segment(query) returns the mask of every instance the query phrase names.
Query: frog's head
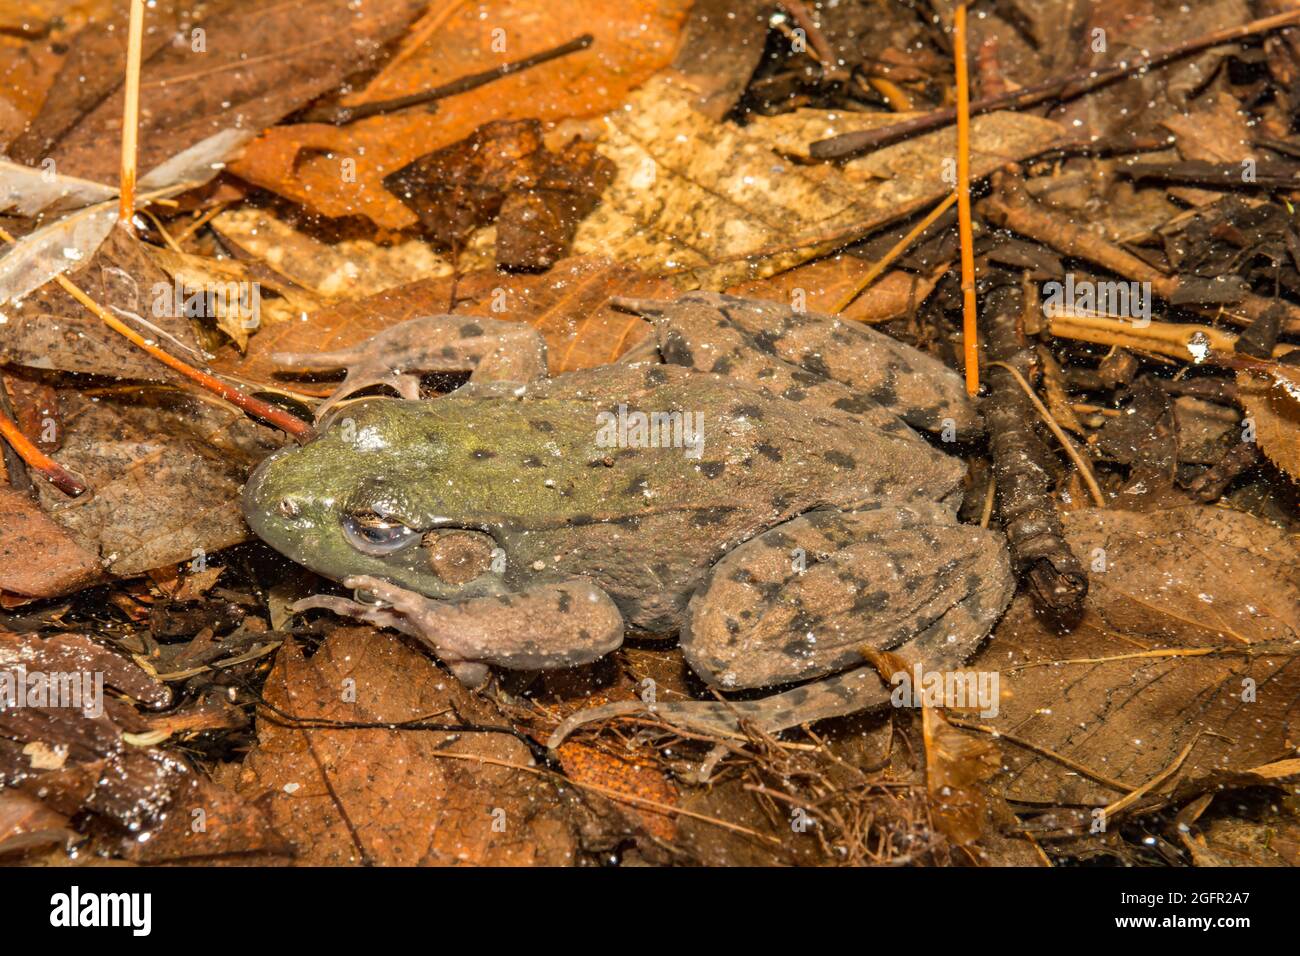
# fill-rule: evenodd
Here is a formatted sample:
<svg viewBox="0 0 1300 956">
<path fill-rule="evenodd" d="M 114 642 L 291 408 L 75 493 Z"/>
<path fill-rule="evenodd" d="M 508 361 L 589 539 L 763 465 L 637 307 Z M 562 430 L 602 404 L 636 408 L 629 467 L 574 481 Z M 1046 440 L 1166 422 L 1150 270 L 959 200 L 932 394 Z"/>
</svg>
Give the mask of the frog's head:
<svg viewBox="0 0 1300 956">
<path fill-rule="evenodd" d="M 283 449 L 263 461 L 248 479 L 242 498 L 243 515 L 254 532 L 277 551 L 318 573 L 337 581 L 353 575 L 376 575 L 432 597 L 452 597 L 482 583 L 493 561 L 495 543 L 485 529 L 451 519 L 443 490 L 458 491 L 451 480 L 438 480 L 438 475 L 455 475 L 458 450 L 454 441 L 431 440 L 428 418 L 419 414 L 421 403 L 373 398 L 337 410 L 317 439 L 304 446 Z"/>
</svg>

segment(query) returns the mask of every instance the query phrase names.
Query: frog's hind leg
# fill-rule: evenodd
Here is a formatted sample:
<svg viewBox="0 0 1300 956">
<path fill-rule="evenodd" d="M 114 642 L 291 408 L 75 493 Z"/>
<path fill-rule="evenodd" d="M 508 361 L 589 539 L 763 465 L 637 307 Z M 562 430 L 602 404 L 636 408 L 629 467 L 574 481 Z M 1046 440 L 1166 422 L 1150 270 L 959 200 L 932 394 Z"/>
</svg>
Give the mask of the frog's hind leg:
<svg viewBox="0 0 1300 956">
<path fill-rule="evenodd" d="M 555 731 L 553 745 L 581 724 L 620 714 L 647 710 L 671 725 L 718 736 L 741 736 L 745 724 L 767 733 L 880 706 L 889 701 L 890 689 L 866 663 L 869 650 L 892 651 L 903 664 L 943 672 L 959 668 L 987 634 L 1010 600 L 1014 585 L 1003 539 L 991 531 L 959 524 L 942 505 L 915 505 L 854 512 L 814 511 L 788 521 L 735 548 L 716 564 L 692 599 L 680 642 L 693 671 L 718 690 L 771 686 L 823 678 L 757 701 L 620 703 L 575 714 Z"/>
<path fill-rule="evenodd" d="M 393 326 L 353 346 L 333 351 L 313 353 L 274 353 L 271 361 L 282 369 L 304 371 L 347 369 L 346 379 L 317 410 L 318 421 L 340 401 L 364 389 L 380 385 L 392 388 L 404 399 L 419 399 L 420 375 L 435 372 L 470 372 L 470 381 L 477 383 L 499 381 L 526 382 L 546 376 L 546 347 L 539 333 L 527 324 L 473 316 L 439 315 L 412 319 Z"/>
</svg>

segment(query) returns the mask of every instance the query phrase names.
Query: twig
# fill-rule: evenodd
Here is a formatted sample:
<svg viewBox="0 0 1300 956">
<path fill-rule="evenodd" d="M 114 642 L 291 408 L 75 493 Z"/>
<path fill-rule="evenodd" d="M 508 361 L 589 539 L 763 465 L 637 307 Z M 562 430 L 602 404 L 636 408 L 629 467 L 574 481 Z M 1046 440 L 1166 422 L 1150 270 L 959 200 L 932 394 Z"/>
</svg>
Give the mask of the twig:
<svg viewBox="0 0 1300 956">
<path fill-rule="evenodd" d="M 1021 109 L 1054 98 L 1064 101 L 1076 97 L 1122 77 L 1147 71 L 1212 46 L 1273 30 L 1300 21 L 1300 10 L 1292 10 L 1239 26 L 1218 30 L 1146 56 L 1100 68 L 1086 67 L 1066 75 L 1029 87 L 979 99 L 970 104 L 971 115 L 976 115 L 1000 109 Z M 812 143 L 809 150 L 813 158 L 822 160 L 843 159 L 915 135 L 951 125 L 957 118 L 957 109 L 948 107 L 890 126 L 844 134 Z"/>
<path fill-rule="evenodd" d="M 316 435 L 311 425 L 277 406 L 252 396 L 204 371 L 193 367 L 149 342 L 94 300 L 64 275 L 60 274 L 53 277 L 67 293 L 113 330 L 166 366 L 248 413 L 289 434 L 301 442 L 307 442 Z M 17 241 L 5 230 L 0 227 L 0 240 L 10 243 Z"/>
<path fill-rule="evenodd" d="M 306 123 L 328 123 L 338 126 L 345 125 L 372 116 L 396 111 L 420 104 L 431 102 L 469 91 L 499 79 L 587 48 L 593 44 L 595 38 L 590 34 L 586 34 L 557 47 L 491 69 L 457 79 L 436 88 L 392 99 L 365 103 L 354 106 L 325 106 L 314 108 L 303 114 L 299 121 Z"/>
<path fill-rule="evenodd" d="M 1121 792 L 1133 791 L 1135 787 L 1120 780 L 1109 777 L 1048 748 L 1018 737 L 981 724 L 952 716 L 947 716 L 948 722 L 956 726 L 986 734 L 1039 754 L 1057 762 L 1114 790 Z"/>
<path fill-rule="evenodd" d="M 849 293 L 834 307 L 833 314 L 841 314 L 856 300 L 877 277 L 881 274 L 957 201 L 957 193 L 954 192 L 937 205 L 911 230 L 884 254 L 880 260 L 874 264 Z"/>
<path fill-rule="evenodd" d="M 957 181 L 958 213 L 961 259 L 961 285 L 963 300 L 963 343 L 966 389 L 971 398 L 979 393 L 977 312 L 972 221 L 970 194 L 970 114 L 967 45 L 967 18 L 966 3 L 961 3 L 955 11 L 954 32 L 957 102 Z"/>
<path fill-rule="evenodd" d="M 1105 508 L 1108 503 L 1089 465 L 1079 452 L 1051 413 L 1037 396 L 1030 385 L 1016 368 L 1006 362 L 990 362 L 989 365 L 1003 368 L 1010 373 L 1077 468 L 1095 503 L 1100 508 Z"/>
<path fill-rule="evenodd" d="M 29 440 L 7 414 L 0 410 L 0 434 L 9 444 L 29 468 L 42 476 L 62 492 L 74 498 L 84 494 L 88 487 L 81 479 L 72 474 L 46 455 Z"/>
<path fill-rule="evenodd" d="M 1054 482 L 1047 466 L 1052 454 L 1033 427 L 1037 396 L 1021 385 L 1020 366 L 1028 369 L 1033 359 L 1031 351 L 1023 344 L 1018 326 L 1025 291 L 1017 284 L 996 285 L 987 296 L 985 321 L 989 354 L 988 393 L 982 409 L 988 431 L 993 474 L 998 487 L 999 510 L 1017 573 L 1024 578 L 1036 607 L 1060 626 L 1072 626 L 1082 616 L 1089 578 L 1065 538 L 1053 496 Z"/>
<path fill-rule="evenodd" d="M 781 0 L 780 4 L 790 15 L 797 25 L 804 33 L 815 56 L 826 70 L 832 70 L 839 66 L 833 49 L 801 0 Z"/>
<path fill-rule="evenodd" d="M 128 51 L 126 65 L 121 141 L 121 160 L 119 210 L 118 223 L 124 227 L 130 229 L 134 212 L 139 116 L 140 80 L 144 10 L 144 0 L 131 0 L 128 31 Z"/>
<path fill-rule="evenodd" d="M 1147 793 L 1164 783 L 1181 767 L 1200 738 L 1199 732 L 1167 768 L 1159 774 L 1118 800 L 1105 807 L 1102 812 L 1103 818 L 1108 819 L 1130 806 Z"/>
</svg>

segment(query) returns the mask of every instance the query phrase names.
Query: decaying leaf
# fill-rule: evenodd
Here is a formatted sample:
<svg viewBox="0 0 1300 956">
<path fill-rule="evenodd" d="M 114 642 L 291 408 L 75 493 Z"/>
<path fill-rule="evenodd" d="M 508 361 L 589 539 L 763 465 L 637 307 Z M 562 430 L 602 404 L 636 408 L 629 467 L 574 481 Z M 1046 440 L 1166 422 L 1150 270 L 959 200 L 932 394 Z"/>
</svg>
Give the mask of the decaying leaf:
<svg viewBox="0 0 1300 956">
<path fill-rule="evenodd" d="M 464 140 L 421 157 L 384 179 L 385 186 L 418 215 L 424 234 L 442 248 L 459 250 L 478 227 L 497 222 L 496 263 L 504 269 L 545 270 L 564 255 L 579 220 L 591 211 L 612 174 L 612 166 L 587 143 L 575 140 L 556 153 L 545 147 L 540 123 L 535 120 L 501 121 L 485 124 Z"/>
<path fill-rule="evenodd" d="M 1255 438 L 1264 454 L 1294 480 L 1300 480 L 1300 401 L 1272 377 L 1248 372 L 1239 372 L 1237 378 L 1238 396 L 1254 428 Z"/>
<path fill-rule="evenodd" d="M 578 227 L 574 252 L 610 255 L 654 274 L 667 273 L 679 287 L 719 290 L 742 281 L 760 279 L 853 242 L 873 229 L 937 201 L 952 190 L 944 157 L 955 157 L 955 131 L 940 131 L 876 151 L 867 161 L 869 176 L 853 176 L 831 166 L 805 166 L 780 155 L 764 132 L 713 121 L 693 110 L 690 89 L 669 77 L 658 77 L 632 95 L 626 108 L 608 115 L 598 145 L 619 171 L 597 210 Z M 972 124 L 972 177 L 986 176 L 999 166 L 1046 149 L 1061 132 L 1057 124 L 1031 116 L 1007 113 L 978 117 Z"/>
<path fill-rule="evenodd" d="M 407 26 L 423 4 L 418 0 L 370 0 L 359 6 L 343 0 L 307 0 L 298 4 L 227 4 L 204 23 L 202 46 L 193 39 L 161 45 L 142 65 L 140 88 L 139 166 L 146 169 L 224 129 L 262 130 L 307 101 L 335 87 L 342 78 L 373 63 L 384 46 Z M 116 182 L 120 158 L 103 144 L 117 142 L 122 117 L 122 90 L 118 88 L 76 121 L 49 152 L 61 173 L 104 182 Z"/>
<path fill-rule="evenodd" d="M 296 729 L 280 718 L 259 721 L 258 744 L 245 761 L 238 783 L 239 794 L 267 807 L 275 825 L 296 847 L 295 863 L 314 865 L 557 865 L 571 863 L 575 842 L 552 782 L 514 767 L 530 765 L 529 749 L 508 734 L 374 729 Z M 362 722 L 398 722 L 419 719 L 456 724 L 458 716 L 471 723 L 501 726 L 502 718 L 483 698 L 468 691 L 430 660 L 392 635 L 367 628 L 337 629 L 309 661 L 292 640 L 283 645 L 263 694 L 279 710 L 299 718 Z"/>
<path fill-rule="evenodd" d="M 621 105 L 630 91 L 672 60 L 677 36 L 690 4 L 685 0 L 635 0 L 602 6 L 596 17 L 588 0 L 487 0 L 473 5 L 441 0 L 432 4 L 390 62 L 361 92 L 344 98 L 345 106 L 384 100 L 422 91 L 554 47 L 588 31 L 595 37 L 592 47 L 438 102 L 436 111 L 409 109 L 339 127 L 316 124 L 277 127 L 267 131 L 232 167 L 239 176 L 332 217 L 363 214 L 382 227 L 400 229 L 414 225 L 417 217 L 382 186 L 383 177 L 424 154 L 463 139 L 485 122 L 500 119 L 538 119 L 544 123 L 598 116 Z"/>
<path fill-rule="evenodd" d="M 349 299 L 373 294 L 420 278 L 451 275 L 453 264 L 420 239 L 408 239 L 387 246 L 365 239 L 348 239 L 333 243 L 322 242 L 298 230 L 264 210 L 248 208 L 223 212 L 212 221 L 213 227 L 224 240 L 247 256 L 265 264 L 287 279 L 323 297 Z"/>
<path fill-rule="evenodd" d="M 855 256 L 842 254 L 807 263 L 765 279 L 741 283 L 725 290 L 734 295 L 782 302 L 800 311 L 835 315 L 839 304 L 854 291 L 874 265 Z M 880 276 L 839 315 L 872 324 L 891 320 L 914 313 L 929 295 L 950 264 L 942 263 L 929 275 L 917 275 L 901 270 L 891 270 Z"/>
<path fill-rule="evenodd" d="M 1189 743 L 1191 752 L 1159 792 L 1216 770 L 1244 770 L 1292 753 L 1300 714 L 1300 559 L 1294 539 L 1279 528 L 1244 513 L 1209 507 L 1185 507 L 1155 513 L 1085 510 L 1063 514 L 1067 540 L 1091 572 L 1083 623 L 1066 636 L 1049 631 L 1035 616 L 1026 597 L 1018 597 L 972 668 L 1000 673 L 1001 713 L 988 725 L 1039 750 L 1003 741 L 1006 797 L 1035 803 L 1106 805 L 1169 769 Z"/>
<path fill-rule="evenodd" d="M 84 548 L 62 527 L 43 513 L 37 504 L 19 492 L 0 486 L 0 591 L 35 598 L 47 598 L 72 593 L 95 582 L 102 574 L 97 556 Z"/>
<path fill-rule="evenodd" d="M 218 550 L 244 540 L 249 535 L 238 506 L 239 493 L 248 470 L 281 443 L 276 433 L 255 425 L 227 406 L 182 393 L 160 390 L 115 398 L 103 397 L 93 401 L 73 391 L 63 394 L 68 418 L 60 461 L 86 479 L 95 493 L 71 502 L 49 489 L 42 489 L 43 500 L 51 517 L 100 558 L 109 572 L 117 576 L 128 576 Z"/>
<path fill-rule="evenodd" d="M 265 328 L 252 338 L 247 355 L 240 359 L 223 354 L 216 367 L 251 381 L 286 386 L 269 357 L 276 352 L 308 352 L 332 350 L 351 346 L 391 326 L 418 316 L 452 313 L 530 322 L 547 341 L 549 367 L 552 374 L 614 360 L 649 334 L 649 326 L 638 317 L 615 311 L 606 304 L 611 296 L 660 297 L 673 294 L 668 283 L 642 275 L 633 268 L 596 257 L 563 260 L 544 275 L 505 275 L 491 271 L 473 273 L 459 278 L 427 279 L 313 312 L 305 321 Z M 292 382 L 293 388 L 316 394 L 329 394 L 333 385 Z"/>
</svg>

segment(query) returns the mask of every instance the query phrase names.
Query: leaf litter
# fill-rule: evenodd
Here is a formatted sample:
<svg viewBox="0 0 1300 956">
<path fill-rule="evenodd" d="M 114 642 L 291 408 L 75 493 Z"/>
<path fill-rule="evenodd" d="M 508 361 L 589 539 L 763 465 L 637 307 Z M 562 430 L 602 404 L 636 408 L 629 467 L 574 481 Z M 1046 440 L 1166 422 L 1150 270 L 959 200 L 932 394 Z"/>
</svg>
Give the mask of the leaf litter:
<svg viewBox="0 0 1300 956">
<path fill-rule="evenodd" d="M 142 73 L 141 176 L 132 231 L 114 228 L 125 53 L 122 15 L 92 2 L 33 37 L 0 29 L 1 226 L 18 238 L 0 257 L 0 409 L 29 441 L 85 478 L 93 493 L 70 501 L 6 446 L 0 513 L 0 653 L 35 670 L 99 669 L 114 689 L 100 714 L 37 705 L 0 711 L 0 854 L 6 859 L 289 864 L 568 865 L 575 863 L 1034 865 L 1091 860 L 1202 866 L 1296 862 L 1296 487 L 1295 303 L 1300 301 L 1300 241 L 1289 202 L 1254 185 L 1252 169 L 1289 177 L 1299 48 L 1283 35 L 1225 43 L 1099 88 L 973 118 L 969 144 L 944 127 L 826 164 L 819 143 L 924 122 L 952 98 L 951 17 L 919 18 L 907 4 L 793 4 L 773 17 L 755 4 L 629 3 L 598 13 L 570 0 L 350 4 L 325 0 L 294 8 L 229 0 L 190 18 L 176 3 L 150 7 Z M 986 310 L 1015 285 L 1021 309 L 981 318 L 983 335 L 1010 323 L 1023 382 L 1078 443 L 1106 506 L 1092 508 L 1077 463 L 1035 419 L 1039 512 L 1059 514 L 1058 542 L 1086 568 L 1088 589 L 1072 625 L 1049 619 L 1025 587 L 967 668 L 999 677 L 996 713 L 928 703 L 720 743 L 646 720 L 614 720 L 546 755 L 542 743 L 561 719 L 591 704 L 638 699 L 647 680 L 672 699 L 708 699 L 671 645 L 636 643 L 573 673 L 504 676 L 485 696 L 389 632 L 288 615 L 286 606 L 323 585 L 250 541 L 237 504 L 244 477 L 285 438 L 189 386 L 102 323 L 56 274 L 169 352 L 305 414 L 336 383 L 282 368 L 274 355 L 345 349 L 412 318 L 447 313 L 529 323 L 543 335 L 552 374 L 651 355 L 650 325 L 613 302 L 715 290 L 873 324 L 959 368 L 961 302 L 955 217 L 943 210 L 961 148 L 977 183 L 974 249 Z M 1140 18 L 1114 2 L 991 11 L 971 24 L 977 92 L 992 96 L 1247 21 L 1245 4 L 1224 0 L 1176 16 L 1174 3 L 1148 0 Z M 1025 489 L 976 441 L 958 449 L 971 465 L 963 519 L 1005 531 Z M 1059 318 L 1038 306 L 1067 277 L 1075 289 L 1134 281 L 1156 320 L 1096 304 Z M 498 69 L 559 46 L 561 54 L 518 70 Z M 430 398 L 458 382 L 426 381 Z"/>
</svg>

